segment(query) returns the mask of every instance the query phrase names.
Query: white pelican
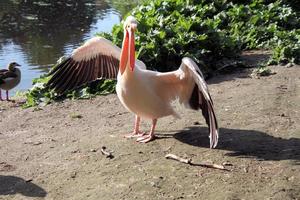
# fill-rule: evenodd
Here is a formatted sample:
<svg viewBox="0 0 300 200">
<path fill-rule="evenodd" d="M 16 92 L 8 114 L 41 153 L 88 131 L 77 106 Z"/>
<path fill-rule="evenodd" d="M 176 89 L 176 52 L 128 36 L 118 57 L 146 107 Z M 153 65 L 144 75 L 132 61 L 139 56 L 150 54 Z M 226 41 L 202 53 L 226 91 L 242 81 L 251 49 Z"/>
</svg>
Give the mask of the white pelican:
<svg viewBox="0 0 300 200">
<path fill-rule="evenodd" d="M 124 35 L 123 44 L 121 49 L 102 37 L 96 37 L 89 40 L 82 46 L 73 51 L 72 55 L 64 61 L 56 66 L 50 73 L 52 76 L 47 85 L 61 94 L 66 91 L 77 87 L 100 78 L 117 78 L 117 84 L 116 89 L 117 95 L 125 108 L 135 114 L 135 124 L 133 132 L 125 137 L 138 137 L 136 141 L 144 143 L 151 141 L 155 138 L 155 128 L 157 119 L 171 115 L 178 117 L 171 104 L 173 100 L 179 99 L 179 102 L 190 108 L 196 110 L 201 109 L 204 117 L 209 127 L 210 135 L 210 148 L 216 147 L 218 140 L 218 125 L 213 106 L 213 102 L 210 95 L 204 78 L 200 70 L 194 61 L 189 58 L 183 58 L 179 70 L 164 73 L 147 70 L 145 64 L 141 61 L 135 59 L 135 43 L 134 34 L 137 27 L 137 22 L 134 17 L 128 16 L 124 23 Z M 152 119 L 152 126 L 149 134 L 142 134 L 139 129 L 140 118 Z"/>
<path fill-rule="evenodd" d="M 21 72 L 19 68 L 16 67 L 20 66 L 19 64 L 15 62 L 11 62 L 8 66 L 7 69 L 1 69 L 0 72 L 0 99 L 2 102 L 2 94 L 1 89 L 6 90 L 6 100 L 9 101 L 9 97 L 8 95 L 9 91 L 18 85 L 21 79 Z"/>
</svg>

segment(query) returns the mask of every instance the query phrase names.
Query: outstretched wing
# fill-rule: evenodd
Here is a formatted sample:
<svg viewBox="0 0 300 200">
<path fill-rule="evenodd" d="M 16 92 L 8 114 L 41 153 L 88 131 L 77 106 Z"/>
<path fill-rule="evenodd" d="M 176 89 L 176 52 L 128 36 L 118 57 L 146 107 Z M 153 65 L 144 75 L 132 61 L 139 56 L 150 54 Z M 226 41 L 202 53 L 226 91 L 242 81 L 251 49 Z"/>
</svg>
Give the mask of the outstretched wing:
<svg viewBox="0 0 300 200">
<path fill-rule="evenodd" d="M 176 71 L 164 73 L 156 73 L 153 80 L 156 84 L 157 90 L 157 95 L 161 97 L 164 101 L 171 101 L 178 98 L 180 102 L 195 110 L 201 109 L 204 117 L 209 127 L 210 137 L 210 148 L 215 148 L 218 142 L 218 125 L 217 120 L 214 109 L 212 99 L 202 73 L 197 65 L 192 59 L 185 57 L 182 61 L 180 68 Z"/>
<path fill-rule="evenodd" d="M 218 132 L 219 134 L 218 128 L 218 124 L 216 116 L 213 105 L 213 102 L 203 75 L 196 63 L 191 59 L 189 58 L 183 58 L 182 63 L 182 67 L 186 67 L 189 71 L 193 78 L 196 84 L 193 90 L 192 94 L 190 98 L 189 103 L 192 109 L 198 110 L 200 108 L 205 119 L 207 124 L 208 124 L 210 132 L 210 148 L 215 148 L 218 142 Z"/>
<path fill-rule="evenodd" d="M 82 85 L 101 78 L 110 79 L 115 79 L 118 73 L 119 61 L 121 49 L 113 44 L 108 40 L 104 38 L 100 37 L 94 37 L 86 42 L 85 44 L 73 51 L 72 55 L 56 66 L 50 73 L 52 76 L 46 85 L 51 89 L 53 89 L 60 94 L 64 93 L 66 91 L 82 86 Z"/>
</svg>

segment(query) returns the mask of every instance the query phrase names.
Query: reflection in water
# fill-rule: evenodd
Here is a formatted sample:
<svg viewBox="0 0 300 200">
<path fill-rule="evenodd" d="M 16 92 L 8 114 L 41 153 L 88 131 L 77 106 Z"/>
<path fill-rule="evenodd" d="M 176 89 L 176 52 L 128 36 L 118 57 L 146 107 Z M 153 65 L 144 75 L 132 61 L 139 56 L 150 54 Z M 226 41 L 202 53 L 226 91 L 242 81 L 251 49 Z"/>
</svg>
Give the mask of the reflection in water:
<svg viewBox="0 0 300 200">
<path fill-rule="evenodd" d="M 48 71 L 51 64 L 55 63 L 58 58 L 65 54 L 70 54 L 73 49 L 77 47 L 84 41 L 97 33 L 102 31 L 107 32 L 111 31 L 113 25 L 120 22 L 121 15 L 130 10 L 136 3 L 129 4 L 116 0 L 107 1 L 103 0 L 60 0 L 56 1 L 48 0 L 0 0 L 0 67 L 4 68 L 10 61 L 14 60 L 22 65 L 22 79 L 21 84 L 13 90 L 22 90 L 30 88 L 32 79 L 38 77 L 39 75 Z M 115 9 L 116 7 L 120 12 Z"/>
</svg>

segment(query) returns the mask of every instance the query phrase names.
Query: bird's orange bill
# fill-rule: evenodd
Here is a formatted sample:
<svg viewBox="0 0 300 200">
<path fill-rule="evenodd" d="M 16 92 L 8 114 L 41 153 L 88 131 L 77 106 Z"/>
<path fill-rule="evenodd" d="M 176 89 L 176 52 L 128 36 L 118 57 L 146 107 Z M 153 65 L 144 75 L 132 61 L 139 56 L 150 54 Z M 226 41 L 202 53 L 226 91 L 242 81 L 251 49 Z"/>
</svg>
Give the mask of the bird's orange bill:
<svg viewBox="0 0 300 200">
<path fill-rule="evenodd" d="M 128 31 L 126 31 L 124 41 L 123 39 L 123 43 L 122 47 L 120 60 L 119 69 L 121 73 L 121 75 L 123 74 L 126 68 L 127 63 L 128 59 L 129 43 L 129 35 Z"/>
<path fill-rule="evenodd" d="M 132 29 L 129 33 L 129 52 L 130 50 L 129 55 L 130 56 L 129 59 L 130 68 L 133 72 L 134 69 L 135 63 L 135 45 L 134 32 Z"/>
</svg>

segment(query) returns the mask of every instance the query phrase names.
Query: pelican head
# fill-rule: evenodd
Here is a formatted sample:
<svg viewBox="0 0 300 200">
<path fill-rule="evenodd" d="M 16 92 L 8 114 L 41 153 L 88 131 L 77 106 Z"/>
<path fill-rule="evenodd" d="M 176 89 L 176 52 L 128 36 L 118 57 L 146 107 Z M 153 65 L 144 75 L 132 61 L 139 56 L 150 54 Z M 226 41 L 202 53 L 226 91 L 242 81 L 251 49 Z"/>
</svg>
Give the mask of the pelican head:
<svg viewBox="0 0 300 200">
<path fill-rule="evenodd" d="M 134 70 L 135 62 L 135 45 L 134 32 L 136 31 L 137 27 L 137 20 L 132 16 L 128 16 L 125 21 L 124 24 L 124 37 L 123 42 L 119 69 L 121 74 L 123 74 L 126 69 L 126 67 L 129 63 L 129 66 L 132 71 Z"/>
<path fill-rule="evenodd" d="M 125 21 L 124 24 L 124 30 L 126 31 L 130 31 L 128 32 L 132 31 L 134 32 L 136 30 L 138 22 L 137 21 L 135 18 L 136 17 L 130 16 L 128 16 Z"/>
</svg>

